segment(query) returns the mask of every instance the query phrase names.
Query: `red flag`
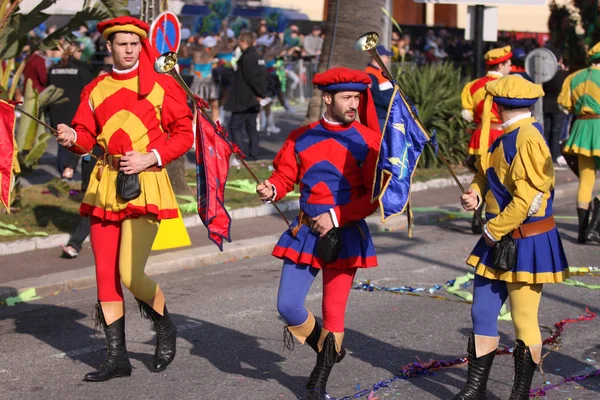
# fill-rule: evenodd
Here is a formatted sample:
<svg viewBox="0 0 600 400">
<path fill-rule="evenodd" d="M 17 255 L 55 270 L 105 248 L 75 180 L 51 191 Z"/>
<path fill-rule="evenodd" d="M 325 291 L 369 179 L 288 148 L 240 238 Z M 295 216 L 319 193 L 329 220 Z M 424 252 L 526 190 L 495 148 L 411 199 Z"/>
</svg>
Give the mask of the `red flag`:
<svg viewBox="0 0 600 400">
<path fill-rule="evenodd" d="M 207 227 L 209 239 L 215 243 L 222 252 L 224 239 L 231 243 L 230 233 L 231 218 L 225 207 L 224 193 L 229 167 L 230 156 L 237 151 L 236 147 L 224 137 L 221 127 L 217 123 L 216 127 L 198 111 L 196 131 L 196 165 L 198 212 L 203 224 Z"/>
<path fill-rule="evenodd" d="M 15 118 L 15 110 L 13 106 L 5 101 L 0 99 L 0 200 L 10 213 L 10 198 L 13 175 L 14 164 L 16 155 L 16 148 L 14 136 Z"/>
</svg>

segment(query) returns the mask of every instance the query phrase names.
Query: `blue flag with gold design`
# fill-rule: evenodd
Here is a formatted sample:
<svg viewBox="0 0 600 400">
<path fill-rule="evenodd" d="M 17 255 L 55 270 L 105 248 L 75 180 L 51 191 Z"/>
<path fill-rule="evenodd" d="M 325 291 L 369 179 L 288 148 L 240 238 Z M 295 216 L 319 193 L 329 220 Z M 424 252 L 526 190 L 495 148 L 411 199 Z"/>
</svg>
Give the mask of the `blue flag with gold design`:
<svg viewBox="0 0 600 400">
<path fill-rule="evenodd" d="M 432 140 L 420 122 L 413 117 L 417 115 L 416 109 L 407 101 L 395 85 L 382 138 L 373 189 L 372 199 L 378 198 L 381 212 L 381 218 L 383 222 L 394 216 L 403 213 L 409 200 L 412 176 L 425 145 Z"/>
</svg>

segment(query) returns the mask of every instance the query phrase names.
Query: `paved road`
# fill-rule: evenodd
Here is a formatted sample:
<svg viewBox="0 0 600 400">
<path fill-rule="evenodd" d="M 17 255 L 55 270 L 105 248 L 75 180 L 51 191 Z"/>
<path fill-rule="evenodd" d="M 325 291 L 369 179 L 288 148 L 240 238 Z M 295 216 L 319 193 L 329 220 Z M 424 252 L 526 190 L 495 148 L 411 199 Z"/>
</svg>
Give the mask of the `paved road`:
<svg viewBox="0 0 600 400">
<path fill-rule="evenodd" d="M 304 384 L 316 357 L 309 348 L 298 345 L 293 352 L 283 350 L 282 336 L 283 322 L 278 318 L 275 301 L 281 263 L 269 257 L 259 257 L 160 276 L 159 281 L 167 295 L 169 308 L 179 328 L 178 355 L 174 364 L 161 374 L 150 373 L 153 334 L 147 321 L 140 319 L 132 296 L 126 296 L 128 346 L 134 369 L 132 377 L 98 384 L 81 382 L 84 374 L 100 364 L 104 355 L 102 339 L 94 337 L 90 313 L 95 297 L 94 289 L 63 293 L 26 304 L 0 309 L 0 398 L 109 399 L 288 399 L 302 397 Z M 332 370 L 328 392 L 338 397 L 349 396 L 397 373 L 403 365 L 419 360 L 452 360 L 466 353 L 466 335 L 470 329 L 469 304 L 381 292 L 353 291 L 350 298 L 346 334 L 349 356 Z M 359 272 L 357 279 L 370 279 L 376 284 L 391 287 L 403 285 L 428 288 L 468 272 L 463 262 L 477 238 L 468 233 L 468 220 L 450 219 L 435 224 L 415 227 L 413 240 L 403 232 L 376 233 L 375 238 L 381 267 Z M 534 387 L 546 381 L 559 382 L 563 377 L 588 373 L 600 363 L 599 320 L 566 325 L 562 336 L 563 346 L 544 360 L 545 377 L 535 374 Z M 460 389 L 466 377 L 466 367 L 454 367 L 424 376 L 395 381 L 376 393 L 378 399 L 448 399 Z M 582 316 L 587 306 L 597 313 L 600 309 L 599 292 L 580 287 L 546 285 L 540 311 L 540 324 L 550 326 L 561 319 Z M 581 246 L 574 243 L 576 221 L 572 217 L 558 219 L 570 264 L 576 266 L 598 265 L 599 246 Z M 508 356 L 497 356 L 489 386 L 490 399 L 508 399 L 512 378 L 512 359 Z M 596 399 L 600 397 L 600 378 L 595 378 L 577 383 L 570 383 L 548 393 L 547 399 Z M 307 300 L 307 306 L 320 316 L 321 282 L 317 280 Z M 501 321 L 501 345 L 512 345 L 514 340 L 512 323 Z M 557 216 L 572 216 L 571 198 L 555 204 Z M 579 281 L 600 284 L 598 277 L 578 276 Z"/>
</svg>

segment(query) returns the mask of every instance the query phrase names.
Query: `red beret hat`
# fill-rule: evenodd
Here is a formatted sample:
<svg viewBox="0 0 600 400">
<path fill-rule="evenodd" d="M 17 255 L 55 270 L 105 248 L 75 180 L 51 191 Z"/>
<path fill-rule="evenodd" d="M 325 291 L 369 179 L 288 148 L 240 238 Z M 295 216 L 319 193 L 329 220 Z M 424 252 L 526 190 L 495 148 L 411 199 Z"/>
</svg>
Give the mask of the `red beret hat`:
<svg viewBox="0 0 600 400">
<path fill-rule="evenodd" d="M 362 71 L 341 67 L 335 67 L 337 68 L 332 68 L 322 73 L 316 73 L 313 79 L 313 84 L 317 86 L 320 90 L 329 92 L 344 91 L 364 91 L 372 81 L 368 74 Z"/>
<path fill-rule="evenodd" d="M 97 26 L 98 32 L 102 34 L 103 38 L 107 39 L 109 35 L 115 32 L 128 32 L 137 34 L 140 38 L 145 39 L 149 31 L 149 25 L 145 22 L 136 18 L 128 16 L 121 16 L 116 18 L 100 22 Z"/>
</svg>

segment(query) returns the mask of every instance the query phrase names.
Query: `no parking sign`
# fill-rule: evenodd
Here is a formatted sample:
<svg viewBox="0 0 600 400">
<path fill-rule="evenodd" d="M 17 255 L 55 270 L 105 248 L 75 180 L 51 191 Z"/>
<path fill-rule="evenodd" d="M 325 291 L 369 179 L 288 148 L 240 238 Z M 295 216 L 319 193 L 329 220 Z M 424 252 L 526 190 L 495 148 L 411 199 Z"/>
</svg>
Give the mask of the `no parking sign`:
<svg viewBox="0 0 600 400">
<path fill-rule="evenodd" d="M 160 14 L 157 17 L 153 22 L 150 28 L 150 44 L 161 54 L 168 52 L 177 52 L 179 48 L 181 36 L 181 26 L 176 15 L 168 11 Z"/>
</svg>

